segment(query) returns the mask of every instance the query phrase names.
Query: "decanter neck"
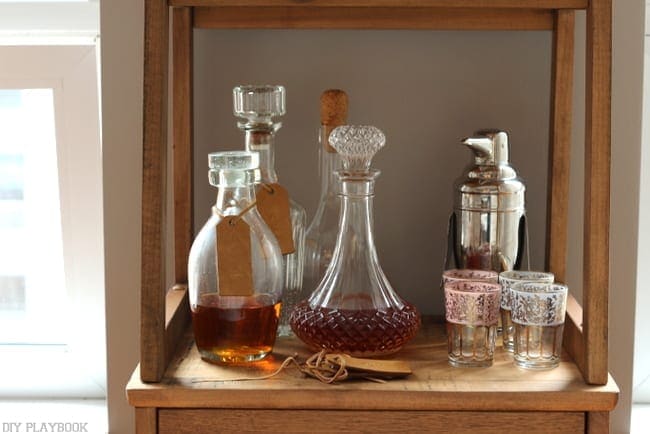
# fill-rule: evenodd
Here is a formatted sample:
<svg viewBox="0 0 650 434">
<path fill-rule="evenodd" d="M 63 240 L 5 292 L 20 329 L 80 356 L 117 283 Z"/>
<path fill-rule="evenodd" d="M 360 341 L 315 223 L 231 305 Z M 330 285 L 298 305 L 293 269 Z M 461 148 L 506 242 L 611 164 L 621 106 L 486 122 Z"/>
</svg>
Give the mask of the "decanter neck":
<svg viewBox="0 0 650 434">
<path fill-rule="evenodd" d="M 272 125 L 270 128 L 245 128 L 245 146 L 247 151 L 259 152 L 259 166 L 262 183 L 275 183 L 279 181 L 274 166 L 274 139 L 275 129 Z"/>
<path fill-rule="evenodd" d="M 223 216 L 228 215 L 237 215 L 255 201 L 255 189 L 254 184 L 247 184 L 249 185 L 225 186 L 219 186 L 216 203 L 212 209 L 213 214 L 219 214 Z"/>
<path fill-rule="evenodd" d="M 320 196 L 321 202 L 335 198 L 339 191 L 338 184 L 338 179 L 334 172 L 341 169 L 341 162 L 340 157 L 331 146 L 327 145 L 327 138 L 332 128 L 322 125 L 320 133 L 320 146 L 319 151 L 321 187 L 321 191 Z"/>
</svg>

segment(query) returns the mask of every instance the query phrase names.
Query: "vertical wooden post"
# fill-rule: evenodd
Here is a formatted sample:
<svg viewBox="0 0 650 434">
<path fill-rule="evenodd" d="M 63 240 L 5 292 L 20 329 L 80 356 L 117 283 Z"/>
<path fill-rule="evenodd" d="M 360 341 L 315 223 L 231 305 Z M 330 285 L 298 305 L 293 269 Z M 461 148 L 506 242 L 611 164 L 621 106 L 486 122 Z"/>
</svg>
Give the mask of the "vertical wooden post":
<svg viewBox="0 0 650 434">
<path fill-rule="evenodd" d="M 610 416 L 608 412 L 586 412 L 586 434 L 605 434 L 609 433 L 609 422 Z"/>
<path fill-rule="evenodd" d="M 136 434 L 155 434 L 158 432 L 157 425 L 157 408 L 143 408 L 139 407 L 135 409 L 136 421 Z"/>
<path fill-rule="evenodd" d="M 192 162 L 193 154 L 193 78 L 192 69 L 193 59 L 192 8 L 186 7 L 178 7 L 173 9 L 173 110 L 173 174 L 174 196 L 174 244 L 175 284 L 187 284 L 187 261 L 193 237 L 193 166 Z"/>
<path fill-rule="evenodd" d="M 166 0 L 145 0 L 145 23 L 143 113 L 143 173 L 142 196 L 142 246 L 141 307 L 141 332 L 140 369 L 142 381 L 156 382 L 161 379 L 164 369 L 165 350 L 164 345 L 165 276 L 164 217 L 167 134 L 167 90 L 168 50 L 168 8 Z"/>
<path fill-rule="evenodd" d="M 548 178 L 547 235 L 546 241 L 547 249 L 547 269 L 554 273 L 557 281 L 565 282 L 567 261 L 567 247 L 569 192 L 570 153 L 572 118 L 572 102 L 574 51 L 574 10 L 556 10 L 555 14 L 553 34 L 553 59 L 552 66 L 550 136 Z"/>
<path fill-rule="evenodd" d="M 609 243 L 610 148 L 611 132 L 611 33 L 612 9 L 611 0 L 590 0 L 587 13 L 586 77 L 585 171 L 584 246 L 583 287 L 584 312 L 585 366 L 584 376 L 589 384 L 607 384 L 608 335 Z"/>
</svg>

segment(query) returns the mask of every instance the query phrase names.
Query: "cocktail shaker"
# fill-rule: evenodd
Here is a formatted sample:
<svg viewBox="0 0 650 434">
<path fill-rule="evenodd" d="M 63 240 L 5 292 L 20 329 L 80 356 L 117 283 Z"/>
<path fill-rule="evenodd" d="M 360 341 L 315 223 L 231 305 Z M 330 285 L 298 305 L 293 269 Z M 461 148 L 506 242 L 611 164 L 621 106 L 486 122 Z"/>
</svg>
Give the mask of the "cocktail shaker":
<svg viewBox="0 0 650 434">
<path fill-rule="evenodd" d="M 454 185 L 454 210 L 450 220 L 450 243 L 456 268 L 480 269 L 493 270 L 499 272 L 520 268 L 526 236 L 525 203 L 525 185 L 509 162 L 509 148 L 507 132 L 496 130 L 480 130 L 474 136 L 463 139 L 462 143 L 473 152 L 474 159 Z"/>
</svg>

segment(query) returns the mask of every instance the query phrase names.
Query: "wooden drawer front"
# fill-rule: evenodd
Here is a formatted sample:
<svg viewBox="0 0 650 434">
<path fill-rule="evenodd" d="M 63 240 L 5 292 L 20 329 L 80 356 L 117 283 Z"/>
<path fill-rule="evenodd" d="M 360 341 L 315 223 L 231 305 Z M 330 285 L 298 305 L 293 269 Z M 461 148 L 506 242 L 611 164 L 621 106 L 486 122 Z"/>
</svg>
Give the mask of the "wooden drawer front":
<svg viewBox="0 0 650 434">
<path fill-rule="evenodd" d="M 159 433 L 166 434 L 233 432 L 302 432 L 306 433 L 331 432 L 394 432 L 479 433 L 502 433 L 506 432 L 531 434 L 585 433 L 585 412 L 469 412 L 387 411 L 254 410 L 206 409 L 160 409 L 158 413 L 158 423 Z"/>
</svg>

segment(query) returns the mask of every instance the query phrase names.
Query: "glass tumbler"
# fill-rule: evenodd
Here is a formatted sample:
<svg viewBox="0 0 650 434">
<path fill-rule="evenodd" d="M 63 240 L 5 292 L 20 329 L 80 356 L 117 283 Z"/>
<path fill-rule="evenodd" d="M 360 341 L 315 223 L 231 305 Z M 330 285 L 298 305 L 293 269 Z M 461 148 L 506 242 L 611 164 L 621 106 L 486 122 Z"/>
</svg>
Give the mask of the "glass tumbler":
<svg viewBox="0 0 650 434">
<path fill-rule="evenodd" d="M 507 351 L 514 352 L 514 326 L 511 319 L 511 301 L 510 290 L 515 284 L 523 282 L 529 282 L 554 283 L 554 275 L 549 272 L 527 271 L 504 271 L 499 274 L 499 281 L 502 286 L 501 309 L 502 337 L 503 343 L 503 348 Z"/>
<path fill-rule="evenodd" d="M 560 361 L 568 289 L 565 285 L 535 282 L 525 282 L 514 285 L 510 290 L 512 311 L 511 315 L 515 330 L 514 347 L 514 360 L 516 365 L 528 369 L 550 369 L 558 366 Z"/>
<path fill-rule="evenodd" d="M 463 281 L 459 282 L 449 282 L 444 285 L 448 344 L 448 360 L 450 365 L 457 367 L 484 367 L 491 366 L 493 362 L 499 312 L 501 286 L 497 283 L 474 281 Z"/>
<path fill-rule="evenodd" d="M 489 270 L 467 269 L 449 269 L 444 271 L 442 277 L 443 285 L 449 282 L 472 281 L 485 281 L 494 283 L 498 283 L 499 275 L 496 271 Z"/>
</svg>

